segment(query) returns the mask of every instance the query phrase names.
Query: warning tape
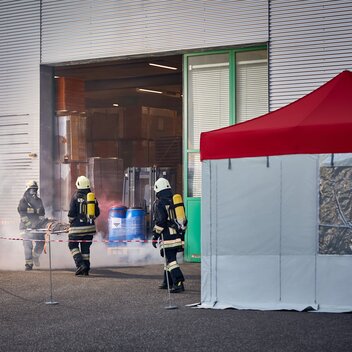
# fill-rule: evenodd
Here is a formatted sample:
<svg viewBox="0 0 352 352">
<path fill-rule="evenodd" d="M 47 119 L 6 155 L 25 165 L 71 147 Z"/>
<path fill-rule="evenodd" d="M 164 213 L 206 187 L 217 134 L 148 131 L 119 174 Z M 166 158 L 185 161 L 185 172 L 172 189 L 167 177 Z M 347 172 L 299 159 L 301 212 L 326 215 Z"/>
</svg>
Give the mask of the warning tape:
<svg viewBox="0 0 352 352">
<path fill-rule="evenodd" d="M 57 239 L 53 240 L 51 239 L 49 240 L 29 239 L 14 237 L 10 237 L 0 236 L 0 239 L 5 240 L 20 241 L 24 241 L 45 242 L 67 243 L 72 242 L 85 243 L 89 242 L 90 243 L 120 243 L 146 243 L 159 242 L 156 240 L 141 240 L 137 239 L 131 240 L 93 240 L 95 239 L 89 240 L 65 240 Z"/>
</svg>

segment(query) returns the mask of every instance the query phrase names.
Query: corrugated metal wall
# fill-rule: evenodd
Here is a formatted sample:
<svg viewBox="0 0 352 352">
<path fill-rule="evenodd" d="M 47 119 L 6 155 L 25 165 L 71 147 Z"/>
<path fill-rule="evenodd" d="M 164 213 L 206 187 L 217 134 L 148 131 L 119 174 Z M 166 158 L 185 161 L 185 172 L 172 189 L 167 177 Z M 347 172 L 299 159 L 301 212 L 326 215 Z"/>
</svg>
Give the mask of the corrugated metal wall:
<svg viewBox="0 0 352 352">
<path fill-rule="evenodd" d="M 28 179 L 39 179 L 39 158 L 30 158 L 29 153 L 36 153 L 39 157 L 39 85 L 40 41 L 40 2 L 35 0 L 18 0 L 16 1 L 2 1 L 0 11 L 0 141 L 0 187 L 2 199 L 0 203 L 0 224 L 11 219 L 18 222 L 19 218 L 16 208 L 25 188 L 25 184 Z"/>
<path fill-rule="evenodd" d="M 268 38 L 268 0 L 226 0 L 221 1 L 213 0 L 128 0 L 122 1 L 102 0 L 98 1 L 90 0 L 42 0 L 42 11 L 43 15 L 42 30 L 42 62 L 50 63 L 89 59 L 164 52 L 181 50 L 266 42 Z"/>
<path fill-rule="evenodd" d="M 344 69 L 352 69 L 352 0 L 304 0 L 269 0 L 269 52 L 270 64 L 269 68 L 270 76 L 270 110 L 274 110 L 291 102 L 303 96 L 327 81 Z"/>
<path fill-rule="evenodd" d="M 225 1 L 193 0 L 128 0 L 124 1 L 106 0 L 26 0 L 6 1 L 0 2 L 0 136 L 1 188 L 3 200 L 0 204 L 0 220 L 12 218 L 18 220 L 16 209 L 19 198 L 23 193 L 25 181 L 29 179 L 39 179 L 40 137 L 39 99 L 40 71 L 40 63 L 50 63 L 154 53 L 181 50 L 263 42 L 268 40 L 267 0 L 229 0 Z M 32 159 L 29 154 L 37 154 Z"/>
</svg>

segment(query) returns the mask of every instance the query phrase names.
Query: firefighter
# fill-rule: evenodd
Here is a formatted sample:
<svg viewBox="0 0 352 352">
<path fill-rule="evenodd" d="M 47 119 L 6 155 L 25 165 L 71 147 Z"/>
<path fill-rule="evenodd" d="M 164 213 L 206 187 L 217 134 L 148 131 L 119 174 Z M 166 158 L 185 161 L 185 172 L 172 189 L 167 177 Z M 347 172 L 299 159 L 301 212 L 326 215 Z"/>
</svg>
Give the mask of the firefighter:
<svg viewBox="0 0 352 352">
<path fill-rule="evenodd" d="M 160 178 L 155 182 L 154 189 L 156 193 L 156 200 L 153 206 L 153 218 L 154 224 L 153 231 L 152 244 L 154 248 L 157 248 L 157 242 L 160 246 L 160 254 L 166 257 L 166 265 L 164 268 L 164 277 L 163 281 L 159 287 L 161 289 L 168 289 L 168 283 L 170 288 L 170 293 L 178 293 L 184 291 L 184 277 L 177 261 L 177 253 L 183 250 L 182 245 L 182 235 L 178 230 L 177 226 L 175 223 L 175 216 L 172 199 L 173 195 L 170 184 L 166 178 Z"/>
<path fill-rule="evenodd" d="M 99 216 L 100 212 L 97 200 L 94 197 L 94 201 L 88 200 L 94 195 L 91 191 L 90 186 L 90 182 L 88 178 L 84 176 L 78 176 L 76 183 L 77 190 L 74 194 L 71 200 L 68 215 L 70 225 L 69 232 L 69 248 L 73 257 L 76 267 L 75 275 L 83 275 L 88 276 L 90 269 L 90 247 L 92 243 L 93 236 L 96 232 L 96 228 L 94 219 Z M 93 209 L 93 213 L 89 214 L 90 209 Z M 75 242 L 77 241 L 88 241 L 86 242 Z"/>
<path fill-rule="evenodd" d="M 46 221 L 44 208 L 42 200 L 38 195 L 38 183 L 33 180 L 27 182 L 26 189 L 20 201 L 17 209 L 20 215 L 20 229 L 23 240 L 25 260 L 25 270 L 28 271 L 33 269 L 33 264 L 36 266 L 40 266 L 39 257 L 43 251 L 45 242 L 44 241 L 45 237 L 44 232 L 38 232 L 34 231 L 41 228 Z M 33 249 L 33 241 L 35 241 L 35 245 Z"/>
</svg>

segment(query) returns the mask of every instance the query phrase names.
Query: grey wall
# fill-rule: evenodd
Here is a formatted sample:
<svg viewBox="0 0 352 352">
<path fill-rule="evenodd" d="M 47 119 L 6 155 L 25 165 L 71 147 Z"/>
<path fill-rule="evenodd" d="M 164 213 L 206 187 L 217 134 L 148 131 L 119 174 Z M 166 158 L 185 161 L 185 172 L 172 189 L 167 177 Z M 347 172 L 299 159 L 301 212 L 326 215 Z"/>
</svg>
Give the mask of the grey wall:
<svg viewBox="0 0 352 352">
<path fill-rule="evenodd" d="M 343 70 L 352 68 L 352 2 L 348 0 L 333 1 L 329 0 L 269 0 L 269 29 L 270 85 L 270 111 L 274 110 L 287 104 L 305 95 L 321 85 Z"/>
<path fill-rule="evenodd" d="M 43 33 L 43 62 L 48 63 L 76 60 L 156 53 L 192 49 L 208 48 L 233 45 L 268 42 L 268 0 L 224 0 L 220 1 L 198 0 L 137 0 L 115 1 L 102 0 L 98 1 L 90 0 L 83 1 L 75 0 L 43 0 L 43 21 L 42 25 Z"/>
<path fill-rule="evenodd" d="M 53 102 L 50 67 L 39 68 L 42 63 L 70 62 L 76 60 L 92 60 L 102 58 L 149 54 L 224 46 L 266 42 L 268 38 L 267 0 L 229 0 L 225 1 L 187 0 L 178 1 L 160 0 L 128 0 L 124 1 L 62 0 L 3 0 L 0 5 L 0 135 L 1 189 L 5 195 L 4 201 L 0 205 L 0 213 L 3 218 L 18 222 L 17 203 L 24 190 L 27 179 L 39 179 L 44 185 L 42 194 L 50 207 L 52 193 L 47 186 L 52 174 L 50 163 L 53 154 L 52 135 Z"/>
<path fill-rule="evenodd" d="M 40 46 L 40 1 L 18 0 L 16 1 L 2 1 L 0 5 L 0 166 L 0 187 L 2 198 L 0 205 L 0 222 L 18 222 L 18 215 L 16 209 L 19 200 L 25 189 L 25 184 L 28 179 L 39 179 L 39 80 Z"/>
</svg>

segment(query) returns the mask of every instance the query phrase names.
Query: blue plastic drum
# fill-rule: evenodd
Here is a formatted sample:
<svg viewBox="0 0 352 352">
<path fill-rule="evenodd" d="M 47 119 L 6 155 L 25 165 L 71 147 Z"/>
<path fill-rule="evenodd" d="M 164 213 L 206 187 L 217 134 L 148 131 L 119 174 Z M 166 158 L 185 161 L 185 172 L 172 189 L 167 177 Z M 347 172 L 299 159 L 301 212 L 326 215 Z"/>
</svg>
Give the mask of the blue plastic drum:
<svg viewBox="0 0 352 352">
<path fill-rule="evenodd" d="M 143 209 L 139 208 L 128 208 L 126 214 L 126 240 L 145 240 L 146 238 L 145 219 L 145 212 Z"/>
<path fill-rule="evenodd" d="M 121 242 L 126 240 L 126 212 L 127 208 L 123 206 L 115 206 L 109 209 L 109 215 L 108 219 L 109 225 L 109 241 L 108 246 L 111 247 L 125 246 L 127 242 Z M 109 242 L 111 241 L 117 241 L 115 242 Z"/>
</svg>

